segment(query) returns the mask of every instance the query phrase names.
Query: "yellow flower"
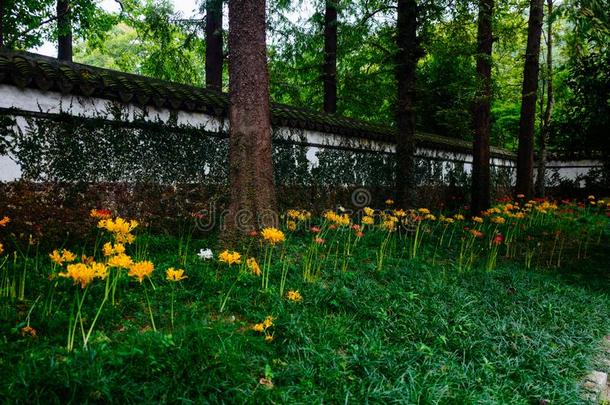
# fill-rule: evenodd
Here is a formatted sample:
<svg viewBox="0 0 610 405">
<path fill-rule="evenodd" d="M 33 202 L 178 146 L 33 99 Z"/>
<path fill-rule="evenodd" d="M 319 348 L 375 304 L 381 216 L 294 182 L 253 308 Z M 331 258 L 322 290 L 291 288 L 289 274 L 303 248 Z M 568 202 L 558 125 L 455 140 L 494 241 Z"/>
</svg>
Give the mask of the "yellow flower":
<svg viewBox="0 0 610 405">
<path fill-rule="evenodd" d="M 274 339 L 273 335 L 267 334 L 265 336 L 265 341 L 268 342 L 274 341 L 272 340 Z"/>
<path fill-rule="evenodd" d="M 402 209 L 397 209 L 395 210 L 394 211 L 394 215 L 397 217 L 402 218 L 400 217 L 404 217 L 408 214 Z"/>
<path fill-rule="evenodd" d="M 254 275 L 259 276 L 262 274 L 261 270 L 255 258 L 253 257 L 247 259 L 247 265 L 248 269 L 250 269 Z"/>
<path fill-rule="evenodd" d="M 109 242 L 108 242 L 103 245 L 102 250 L 104 256 L 110 256 L 115 253 L 111 243 Z"/>
<path fill-rule="evenodd" d="M 287 227 L 289 231 L 295 231 L 297 227 L 297 225 L 295 221 L 290 220 L 288 221 L 287 222 Z"/>
<path fill-rule="evenodd" d="M 261 232 L 261 236 L 268 242 L 273 245 L 280 243 L 285 241 L 285 237 L 284 233 L 280 230 L 276 228 L 270 227 L 266 227 L 268 228 L 264 228 Z"/>
<path fill-rule="evenodd" d="M 265 328 L 266 329 L 272 326 L 273 326 L 273 320 L 275 319 L 274 317 L 269 315 L 270 316 L 267 316 L 263 322 L 263 324 Z"/>
<path fill-rule="evenodd" d="M 2 243 L 0 243 L 0 253 L 1 255 L 4 251 L 4 247 Z"/>
<path fill-rule="evenodd" d="M 461 221 L 465 219 L 464 215 L 460 214 L 456 214 L 455 213 L 454 218 L 457 221 Z"/>
<path fill-rule="evenodd" d="M 10 218 L 8 216 L 4 216 L 0 221 L 0 227 L 4 227 L 5 226 L 10 222 Z"/>
<path fill-rule="evenodd" d="M 419 207 L 418 212 L 423 215 L 428 214 L 430 214 L 430 210 L 426 208 L 420 208 Z"/>
<path fill-rule="evenodd" d="M 362 217 L 362 223 L 366 225 L 373 225 L 374 223 L 374 218 L 371 216 L 367 216 L 369 215 Z"/>
<path fill-rule="evenodd" d="M 432 221 L 435 221 L 436 219 L 436 217 L 432 214 L 426 214 L 424 217 L 424 219 Z"/>
<path fill-rule="evenodd" d="M 448 218 L 445 218 L 442 220 L 448 224 L 450 224 L 454 223 L 455 220 L 452 218 L 446 217 Z"/>
<path fill-rule="evenodd" d="M 484 222 L 483 218 L 477 216 L 473 216 L 475 217 L 472 217 L 472 221 L 478 223 L 482 223 Z"/>
<path fill-rule="evenodd" d="M 392 232 L 395 231 L 396 227 L 396 222 L 390 219 L 386 219 L 382 224 L 382 227 L 386 229 L 388 232 Z"/>
<path fill-rule="evenodd" d="M 261 332 L 260 333 L 264 332 L 265 328 L 266 327 L 262 324 L 264 323 L 258 323 L 251 326 L 251 329 L 257 332 Z"/>
<path fill-rule="evenodd" d="M 287 298 L 292 301 L 297 302 L 298 302 L 302 301 L 302 297 L 299 291 L 297 290 L 289 290 L 287 294 Z"/>
<path fill-rule="evenodd" d="M 64 249 L 63 249 L 61 255 L 58 250 L 54 250 L 49 256 L 51 260 L 60 265 L 64 263 L 69 263 L 75 260 L 76 256 L 75 254 L 68 250 Z"/>
<path fill-rule="evenodd" d="M 59 276 L 63 277 L 70 278 L 74 281 L 74 284 L 80 284 L 81 288 L 85 288 L 96 276 L 95 270 L 91 267 L 83 263 L 77 263 L 68 265 L 65 273 L 59 273 Z"/>
<path fill-rule="evenodd" d="M 109 258 L 107 265 L 111 267 L 124 268 L 126 269 L 130 267 L 133 263 L 132 258 L 125 254 L 118 254 Z"/>
<path fill-rule="evenodd" d="M 167 280 L 176 282 L 187 278 L 187 276 L 184 276 L 184 270 L 182 269 L 176 269 L 172 268 L 168 268 L 166 271 L 166 278 Z"/>
<path fill-rule="evenodd" d="M 149 261 L 141 261 L 132 264 L 129 269 L 128 275 L 138 279 L 139 282 L 141 283 L 145 277 L 150 277 L 154 269 L 154 264 Z"/>
<path fill-rule="evenodd" d="M 394 200 L 390 199 L 387 199 L 385 202 L 386 205 L 390 206 L 394 204 Z"/>
<path fill-rule="evenodd" d="M 506 222 L 505 218 L 498 216 L 496 216 L 491 218 L 491 222 L 497 224 L 504 224 Z"/>
<path fill-rule="evenodd" d="M 224 250 L 226 251 L 221 252 L 218 256 L 219 261 L 222 262 L 226 263 L 229 265 L 235 264 L 239 264 L 241 261 L 241 256 L 239 253 L 234 251 L 230 252 L 228 250 Z"/>
<path fill-rule="evenodd" d="M 374 209 L 373 209 L 369 207 L 366 207 L 363 209 L 366 216 L 373 217 L 375 212 Z"/>
<path fill-rule="evenodd" d="M 102 263 L 92 262 L 90 265 L 92 269 L 94 272 L 94 277 L 102 279 L 106 278 L 108 274 L 107 271 L 107 267 L 106 265 Z"/>
<path fill-rule="evenodd" d="M 590 195 L 586 198 L 588 198 L 588 200 L 595 200 L 595 196 L 594 195 Z"/>
</svg>

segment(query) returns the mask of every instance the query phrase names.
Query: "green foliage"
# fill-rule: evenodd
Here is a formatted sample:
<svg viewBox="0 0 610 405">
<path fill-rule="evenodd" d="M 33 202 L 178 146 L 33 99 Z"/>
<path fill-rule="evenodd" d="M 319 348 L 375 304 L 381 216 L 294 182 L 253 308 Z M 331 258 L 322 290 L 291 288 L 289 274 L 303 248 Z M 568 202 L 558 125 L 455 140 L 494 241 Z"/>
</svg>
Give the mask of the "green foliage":
<svg viewBox="0 0 610 405">
<path fill-rule="evenodd" d="M 93 334 L 87 350 L 64 351 L 61 337 L 68 319 L 62 294 L 75 287 L 60 278 L 50 315 L 45 315 L 43 301 L 2 302 L 0 314 L 0 364 L 1 368 L 0 395 L 15 402 L 251 402 L 304 403 L 355 401 L 359 402 L 492 403 L 580 402 L 577 380 L 590 368 L 600 340 L 610 328 L 607 312 L 610 286 L 603 274 L 609 253 L 598 246 L 585 261 L 571 261 L 551 270 L 528 270 L 503 259 L 494 272 L 476 271 L 457 274 L 450 264 L 456 259 L 449 250 L 434 266 L 428 249 L 417 260 L 406 260 L 397 252 L 389 256 L 383 272 L 376 271 L 371 259 L 384 235 L 370 233 L 354 251 L 349 269 L 343 271 L 328 264 L 319 282 L 304 283 L 298 269 L 298 256 L 309 236 L 289 235 L 287 254 L 296 260 L 289 265 L 287 288 L 301 291 L 303 302 L 290 302 L 278 296 L 275 287 L 267 293 L 259 292 L 260 280 L 251 275 L 240 279 L 224 313 L 218 313 L 218 305 L 238 270 L 198 259 L 193 253 L 212 244 L 212 240 L 193 240 L 185 265 L 188 278 L 176 285 L 167 285 L 162 270 L 175 265 L 184 239 L 140 234 L 137 243 L 145 249 L 158 268 L 152 276 L 156 288 L 149 292 L 160 332 L 151 331 L 139 283 L 121 283 L 117 307 L 107 307 L 99 321 L 102 326 Z M 42 252 L 29 272 L 28 297 L 47 294 L 51 267 Z M 274 340 L 268 343 L 249 327 L 272 314 Z M 602 218 L 587 214 L 570 228 L 587 229 Z M 103 294 L 103 284 L 92 290 L 86 308 L 95 308 Z M 33 304 L 29 324 L 37 329 L 37 338 L 19 333 Z M 176 299 L 174 329 L 170 332 L 170 301 Z M 276 282 L 280 269 L 275 265 L 272 276 Z"/>
</svg>

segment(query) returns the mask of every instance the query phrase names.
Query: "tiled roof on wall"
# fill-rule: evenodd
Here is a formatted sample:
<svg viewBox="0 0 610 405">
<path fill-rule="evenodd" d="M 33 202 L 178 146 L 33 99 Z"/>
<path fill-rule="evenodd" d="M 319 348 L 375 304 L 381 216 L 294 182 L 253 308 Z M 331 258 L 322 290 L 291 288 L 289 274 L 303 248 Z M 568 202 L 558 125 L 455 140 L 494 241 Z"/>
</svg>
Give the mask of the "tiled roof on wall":
<svg viewBox="0 0 610 405">
<path fill-rule="evenodd" d="M 120 102 L 154 106 L 160 108 L 197 112 L 226 117 L 228 109 L 228 94 L 204 88 L 197 87 L 75 63 L 66 62 L 36 54 L 0 49 L 0 83 L 13 85 L 22 88 L 35 88 L 44 91 L 52 91 L 89 97 L 96 97 Z M 393 143 L 396 135 L 395 129 L 345 117 L 273 103 L 271 107 L 272 125 L 283 126 Z M 418 146 L 461 152 L 471 152 L 472 143 L 464 140 L 426 133 L 417 133 Z M 495 157 L 514 158 L 514 154 L 506 150 L 492 147 L 491 154 Z"/>
</svg>

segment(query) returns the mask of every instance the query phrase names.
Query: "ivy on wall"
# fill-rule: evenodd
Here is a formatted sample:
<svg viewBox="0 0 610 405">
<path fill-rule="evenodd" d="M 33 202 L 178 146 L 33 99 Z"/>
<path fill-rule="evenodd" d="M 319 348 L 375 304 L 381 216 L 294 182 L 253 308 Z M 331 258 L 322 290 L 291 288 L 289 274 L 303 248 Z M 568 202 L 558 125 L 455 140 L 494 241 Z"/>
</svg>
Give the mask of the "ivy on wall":
<svg viewBox="0 0 610 405">
<path fill-rule="evenodd" d="M 118 182 L 137 183 L 226 185 L 228 174 L 228 142 L 225 134 L 211 133 L 201 128 L 178 124 L 176 116 L 171 116 L 168 121 L 149 120 L 143 114 L 130 121 L 123 109 L 109 104 L 108 111 L 97 118 L 82 118 L 69 115 L 24 117 L 0 116 L 0 152 L 11 156 L 21 167 L 23 180 L 68 183 L 95 183 Z M 316 146 L 317 165 L 313 166 L 306 156 L 309 149 L 303 130 L 291 130 L 287 139 L 274 133 L 273 161 L 276 183 L 279 187 L 316 189 L 321 194 L 342 188 L 365 187 L 384 191 L 384 196 L 388 196 L 394 184 L 395 162 L 392 154 L 376 150 L 355 149 L 356 144 L 349 141 L 337 148 Z M 427 190 L 434 188 L 447 188 L 451 193 L 465 195 L 471 181 L 463 163 L 420 158 L 416 160 L 417 185 Z M 511 169 L 495 169 L 493 179 L 498 189 L 511 184 Z M 309 191 L 302 196 L 308 200 L 318 195 Z"/>
</svg>

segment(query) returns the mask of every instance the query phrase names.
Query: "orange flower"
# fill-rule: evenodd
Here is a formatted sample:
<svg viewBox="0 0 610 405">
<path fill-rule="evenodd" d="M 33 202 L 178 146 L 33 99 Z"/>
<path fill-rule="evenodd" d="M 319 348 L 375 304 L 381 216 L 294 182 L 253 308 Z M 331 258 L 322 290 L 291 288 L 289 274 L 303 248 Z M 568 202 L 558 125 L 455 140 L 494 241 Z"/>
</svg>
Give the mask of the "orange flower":
<svg viewBox="0 0 610 405">
<path fill-rule="evenodd" d="M 154 264 L 149 261 L 141 261 L 132 264 L 129 270 L 128 275 L 138 279 L 141 284 L 145 277 L 150 277 L 154 269 Z"/>
<path fill-rule="evenodd" d="M 10 222 L 10 218 L 8 216 L 4 216 L 0 221 L 0 227 L 4 227 L 5 226 Z"/>
</svg>

